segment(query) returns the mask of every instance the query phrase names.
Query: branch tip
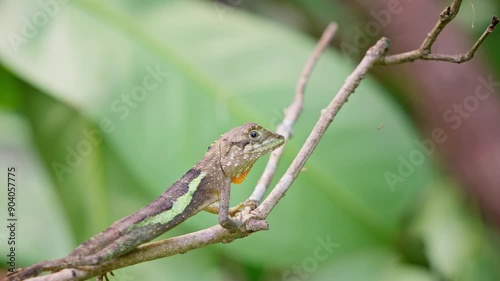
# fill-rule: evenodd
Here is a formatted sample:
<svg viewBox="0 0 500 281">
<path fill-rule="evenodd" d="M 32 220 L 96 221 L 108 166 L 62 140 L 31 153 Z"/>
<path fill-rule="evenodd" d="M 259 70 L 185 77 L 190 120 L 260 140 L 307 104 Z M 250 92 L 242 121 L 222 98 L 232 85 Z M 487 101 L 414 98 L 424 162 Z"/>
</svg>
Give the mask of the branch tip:
<svg viewBox="0 0 500 281">
<path fill-rule="evenodd" d="M 441 13 L 440 18 L 441 16 L 441 20 L 446 20 L 446 18 L 448 18 L 451 14 L 451 7 L 449 6 Z"/>
<path fill-rule="evenodd" d="M 489 33 L 493 32 L 494 29 L 499 22 L 499 18 L 497 16 L 493 16 L 490 24 L 488 27 L 488 31 Z"/>
</svg>

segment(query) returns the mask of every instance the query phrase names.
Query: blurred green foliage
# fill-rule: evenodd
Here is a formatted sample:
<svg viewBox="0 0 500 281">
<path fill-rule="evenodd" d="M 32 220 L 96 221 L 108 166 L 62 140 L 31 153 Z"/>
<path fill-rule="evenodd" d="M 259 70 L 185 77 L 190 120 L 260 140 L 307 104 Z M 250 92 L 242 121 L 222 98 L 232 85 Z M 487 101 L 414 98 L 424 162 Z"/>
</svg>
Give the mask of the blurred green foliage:
<svg viewBox="0 0 500 281">
<path fill-rule="evenodd" d="M 256 122 L 273 130 L 280 121 L 283 109 L 290 103 L 300 71 L 315 43 L 314 38 L 255 14 L 241 11 L 216 2 L 146 1 L 5 1 L 0 4 L 0 32 L 7 40 L 0 41 L 0 125 L 0 149 L 2 165 L 16 165 L 20 169 L 18 249 L 19 267 L 41 260 L 62 257 L 77 245 L 118 219 L 133 212 L 151 201 L 202 157 L 208 145 L 222 133 L 245 122 Z M 432 157 L 426 157 L 398 182 L 392 185 L 386 178 L 387 172 L 396 173 L 415 151 L 423 155 L 418 134 L 404 112 L 388 97 L 384 86 L 367 77 L 336 119 L 287 195 L 269 217 L 270 230 L 224 245 L 217 245 L 117 271 L 117 280 L 446 280 L 499 280 L 498 253 L 487 229 L 454 189 L 434 167 Z M 321 59 L 308 85 L 303 113 L 294 130 L 294 138 L 288 142 L 278 175 L 282 174 L 299 149 L 324 108 L 354 67 L 338 52 L 329 50 Z M 162 237 L 170 237 L 217 224 L 216 215 L 200 214 Z M 321 28 L 329 18 L 320 1 L 296 1 L 294 5 L 302 8 L 304 18 L 314 18 Z M 233 187 L 232 202 L 237 203 L 246 199 L 265 164 L 261 159 L 244 184 Z"/>
</svg>

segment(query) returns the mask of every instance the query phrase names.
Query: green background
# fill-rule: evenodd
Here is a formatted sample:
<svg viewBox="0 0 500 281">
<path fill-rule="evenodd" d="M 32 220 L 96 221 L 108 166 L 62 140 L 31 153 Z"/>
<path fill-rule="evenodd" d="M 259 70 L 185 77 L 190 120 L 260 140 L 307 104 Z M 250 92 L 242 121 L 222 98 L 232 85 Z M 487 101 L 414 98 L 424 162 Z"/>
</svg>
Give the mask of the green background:
<svg viewBox="0 0 500 281">
<path fill-rule="evenodd" d="M 108 226 L 114 221 L 135 211 L 154 199 L 202 157 L 208 145 L 222 133 L 245 122 L 256 122 L 274 131 L 283 116 L 282 111 L 291 102 L 298 75 L 317 41 L 314 35 L 272 17 L 283 12 L 259 13 L 266 9 L 244 10 L 209 1 L 54 1 L 11 1 L 0 3 L 0 151 L 2 170 L 11 164 L 17 167 L 18 266 L 26 266 L 40 260 L 63 257 L 79 244 Z M 465 203 L 464 196 L 435 165 L 433 157 L 425 157 L 402 182 L 391 185 L 384 176 L 389 172 L 397 174 L 402 161 L 412 153 L 422 153 L 418 143 L 423 141 L 409 115 L 385 86 L 368 76 L 342 109 L 288 193 L 269 216 L 270 229 L 230 243 L 212 246 L 176 256 L 117 270 L 117 280 L 498 280 L 500 276 L 498 247 L 489 228 L 482 223 L 475 209 Z M 281 175 L 297 153 L 319 116 L 356 64 L 331 47 L 320 59 L 307 88 L 303 112 L 286 147 L 277 175 Z M 332 13 L 342 20 L 349 15 L 338 2 L 329 3 L 330 14 L 321 1 L 294 1 L 303 13 L 314 19 L 320 32 Z M 217 224 L 215 215 L 202 213 L 161 237 L 170 237 Z M 232 201 L 235 205 L 249 196 L 266 161 L 260 160 L 243 184 L 233 186 Z M 145 80 L 157 82 L 138 98 L 130 97 Z M 475 11 L 476 26 L 481 26 L 489 16 L 483 5 Z M 2 226 L 0 236 L 2 264 L 5 268 L 6 235 Z M 335 243 L 333 251 L 323 250 L 321 240 Z M 458 24 L 468 25 L 470 16 L 466 9 Z M 2 193 L 0 214 L 5 222 L 5 198 Z M 277 9 L 288 5 L 277 1 L 266 4 Z M 150 80 L 152 68 L 161 74 L 157 80 Z M 109 133 L 101 131 L 103 122 L 112 127 Z M 498 66 L 498 53 L 490 63 Z M 317 251 L 328 254 L 326 258 L 316 256 Z M 87 136 L 94 134 L 101 136 L 94 140 Z M 7 173 L 1 172 L 2 183 Z"/>
</svg>

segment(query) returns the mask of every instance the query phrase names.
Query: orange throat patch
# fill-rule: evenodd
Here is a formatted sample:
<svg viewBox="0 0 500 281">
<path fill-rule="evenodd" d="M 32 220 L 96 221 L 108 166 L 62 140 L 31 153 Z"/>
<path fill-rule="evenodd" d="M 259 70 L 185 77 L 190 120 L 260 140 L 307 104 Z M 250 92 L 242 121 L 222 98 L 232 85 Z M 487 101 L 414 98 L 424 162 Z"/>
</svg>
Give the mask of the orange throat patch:
<svg viewBox="0 0 500 281">
<path fill-rule="evenodd" d="M 237 184 L 238 184 L 242 183 L 250 171 L 253 165 L 249 165 L 246 169 L 235 176 L 236 177 L 231 178 L 231 182 Z"/>
</svg>

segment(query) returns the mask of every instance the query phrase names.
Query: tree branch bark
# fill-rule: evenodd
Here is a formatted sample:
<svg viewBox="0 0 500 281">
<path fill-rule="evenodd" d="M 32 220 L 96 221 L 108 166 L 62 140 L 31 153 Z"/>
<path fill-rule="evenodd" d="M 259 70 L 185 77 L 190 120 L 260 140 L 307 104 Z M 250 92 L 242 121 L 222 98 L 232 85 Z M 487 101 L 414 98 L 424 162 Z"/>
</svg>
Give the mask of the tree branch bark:
<svg viewBox="0 0 500 281">
<path fill-rule="evenodd" d="M 419 49 L 395 55 L 387 56 L 378 63 L 381 65 L 386 65 L 399 64 L 407 62 L 412 62 L 416 60 L 423 60 L 442 61 L 454 63 L 461 63 L 466 62 L 473 58 L 476 51 L 490 33 L 492 33 L 499 20 L 496 16 L 493 16 L 491 22 L 483 33 L 473 46 L 467 53 L 455 55 L 439 54 L 432 54 L 431 49 L 437 38 L 441 32 L 451 20 L 453 20 L 459 11 L 462 0 L 456 0 L 441 12 L 439 21 L 435 25 L 424 40 Z"/>
</svg>

